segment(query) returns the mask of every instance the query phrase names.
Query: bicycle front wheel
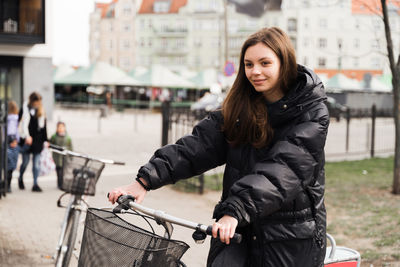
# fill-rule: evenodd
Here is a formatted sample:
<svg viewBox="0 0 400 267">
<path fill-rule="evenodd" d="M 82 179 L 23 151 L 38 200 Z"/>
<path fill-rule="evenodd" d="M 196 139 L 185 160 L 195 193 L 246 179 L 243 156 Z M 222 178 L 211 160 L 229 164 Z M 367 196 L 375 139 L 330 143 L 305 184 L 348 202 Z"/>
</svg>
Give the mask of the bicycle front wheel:
<svg viewBox="0 0 400 267">
<path fill-rule="evenodd" d="M 77 231 L 79 222 L 79 219 L 81 211 L 76 209 L 71 209 L 70 214 L 68 218 L 67 225 L 62 245 L 57 254 L 56 263 L 56 267 L 68 267 L 74 248 L 77 235 Z"/>
</svg>

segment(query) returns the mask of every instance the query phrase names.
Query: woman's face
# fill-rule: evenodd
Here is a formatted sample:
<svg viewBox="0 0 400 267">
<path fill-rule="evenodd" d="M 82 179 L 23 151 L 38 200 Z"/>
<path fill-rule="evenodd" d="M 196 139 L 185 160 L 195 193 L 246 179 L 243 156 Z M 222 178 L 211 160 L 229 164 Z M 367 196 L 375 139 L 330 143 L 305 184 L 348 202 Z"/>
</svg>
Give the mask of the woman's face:
<svg viewBox="0 0 400 267">
<path fill-rule="evenodd" d="M 34 100 L 31 104 L 31 107 L 35 109 L 38 109 L 41 105 L 41 101 L 39 100 L 35 101 Z"/>
<path fill-rule="evenodd" d="M 279 79 L 281 62 L 275 53 L 268 47 L 262 43 L 256 43 L 258 44 L 248 47 L 245 53 L 244 58 L 245 72 L 246 76 L 257 92 L 263 93 L 266 100 L 270 102 L 274 102 L 278 100 L 284 96 L 282 89 L 278 85 L 278 81 Z"/>
</svg>

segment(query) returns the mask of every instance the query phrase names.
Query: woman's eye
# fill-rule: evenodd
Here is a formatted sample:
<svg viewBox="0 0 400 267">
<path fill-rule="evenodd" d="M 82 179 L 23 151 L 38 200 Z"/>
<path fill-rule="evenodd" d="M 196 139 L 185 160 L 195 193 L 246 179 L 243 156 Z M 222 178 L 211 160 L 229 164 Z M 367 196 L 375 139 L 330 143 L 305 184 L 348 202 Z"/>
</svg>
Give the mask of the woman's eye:
<svg viewBox="0 0 400 267">
<path fill-rule="evenodd" d="M 266 66 L 269 65 L 269 62 L 262 62 L 262 66 Z"/>
<path fill-rule="evenodd" d="M 251 67 L 252 65 L 252 63 L 245 63 L 245 67 Z"/>
</svg>

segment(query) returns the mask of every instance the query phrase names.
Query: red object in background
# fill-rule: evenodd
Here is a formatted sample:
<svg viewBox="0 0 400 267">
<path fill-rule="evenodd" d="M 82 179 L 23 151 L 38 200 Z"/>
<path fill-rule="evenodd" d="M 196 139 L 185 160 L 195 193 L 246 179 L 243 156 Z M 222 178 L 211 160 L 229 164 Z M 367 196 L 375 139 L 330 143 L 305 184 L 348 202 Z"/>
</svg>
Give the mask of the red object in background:
<svg viewBox="0 0 400 267">
<path fill-rule="evenodd" d="M 357 261 L 348 261 L 350 262 L 346 262 L 332 263 L 324 265 L 326 267 L 357 267 Z"/>
</svg>

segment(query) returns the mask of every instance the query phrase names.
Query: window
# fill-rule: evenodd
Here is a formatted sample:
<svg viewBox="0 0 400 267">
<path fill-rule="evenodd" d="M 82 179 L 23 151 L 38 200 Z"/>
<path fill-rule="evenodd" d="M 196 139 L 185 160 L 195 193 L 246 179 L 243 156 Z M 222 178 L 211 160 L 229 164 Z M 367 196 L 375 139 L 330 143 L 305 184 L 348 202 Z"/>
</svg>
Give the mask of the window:
<svg viewBox="0 0 400 267">
<path fill-rule="evenodd" d="M 303 65 L 308 65 L 308 59 L 309 58 L 305 57 L 303 59 Z"/>
<path fill-rule="evenodd" d="M 176 60 L 176 64 L 178 65 L 182 65 L 186 64 L 186 58 L 183 56 L 179 56 L 175 58 Z"/>
<path fill-rule="evenodd" d="M 166 38 L 162 38 L 161 43 L 162 48 L 164 49 L 168 48 L 168 40 Z"/>
<path fill-rule="evenodd" d="M 194 46 L 197 47 L 201 47 L 202 45 L 202 39 L 200 38 L 196 38 L 194 41 Z"/>
<path fill-rule="evenodd" d="M 356 38 L 355 40 L 354 38 L 354 48 L 359 48 L 360 46 L 360 39 Z"/>
<path fill-rule="evenodd" d="M 371 64 L 372 68 L 379 68 L 381 67 L 381 63 L 379 58 L 375 57 L 371 59 Z"/>
<path fill-rule="evenodd" d="M 309 19 L 308 18 L 304 18 L 304 27 L 306 30 L 309 26 Z"/>
<path fill-rule="evenodd" d="M 340 38 L 337 39 L 338 48 L 340 51 L 343 47 L 343 40 Z"/>
<path fill-rule="evenodd" d="M 131 13 L 131 9 L 130 5 L 126 4 L 123 9 L 123 14 L 127 16 L 129 16 Z"/>
<path fill-rule="evenodd" d="M 322 48 L 323 49 L 327 47 L 327 39 L 325 38 L 319 38 L 318 43 L 319 48 Z"/>
<path fill-rule="evenodd" d="M 164 19 L 160 20 L 161 27 L 160 25 L 160 27 L 162 32 L 167 32 L 169 27 L 168 26 L 168 21 L 167 19 Z"/>
<path fill-rule="evenodd" d="M 141 47 L 145 47 L 145 41 L 144 37 L 141 37 L 140 40 L 140 45 Z"/>
<path fill-rule="evenodd" d="M 323 68 L 327 67 L 326 66 L 326 58 L 318 58 L 318 67 Z"/>
<path fill-rule="evenodd" d="M 291 32 L 296 32 L 297 30 L 297 19 L 295 18 L 292 18 L 288 19 L 288 31 Z"/>
<path fill-rule="evenodd" d="M 360 23 L 358 19 L 356 19 L 355 22 L 355 27 L 356 29 L 360 29 Z"/>
<path fill-rule="evenodd" d="M 358 67 L 359 65 L 359 58 L 355 57 L 357 58 L 353 58 L 353 65 L 354 67 Z"/>
<path fill-rule="evenodd" d="M 131 26 L 129 22 L 125 22 L 123 27 L 123 31 L 128 32 L 130 32 L 131 28 Z"/>
<path fill-rule="evenodd" d="M 112 32 L 113 30 L 113 24 L 111 21 L 109 24 L 109 31 Z"/>
<path fill-rule="evenodd" d="M 371 48 L 374 49 L 379 49 L 380 47 L 379 39 L 376 39 L 372 40 L 371 44 Z"/>
<path fill-rule="evenodd" d="M 108 43 L 109 50 L 112 50 L 113 48 L 113 41 L 111 38 Z"/>
<path fill-rule="evenodd" d="M 292 36 L 291 38 L 290 36 L 290 39 L 295 50 L 296 48 L 297 50 L 297 38 Z"/>
<path fill-rule="evenodd" d="M 153 43 L 152 38 L 149 37 L 148 40 L 148 47 L 152 47 L 152 41 Z"/>
<path fill-rule="evenodd" d="M 303 45 L 306 49 L 309 45 L 310 41 L 311 40 L 307 37 L 303 39 Z"/>
<path fill-rule="evenodd" d="M 129 58 L 123 57 L 121 58 L 120 59 L 120 67 L 124 68 L 125 69 L 130 69 L 130 62 Z"/>
<path fill-rule="evenodd" d="M 112 57 L 110 57 L 109 60 L 109 64 L 112 65 L 113 65 L 113 61 L 114 62 Z"/>
<path fill-rule="evenodd" d="M 167 13 L 169 11 L 170 7 L 170 1 L 162 0 L 157 0 L 154 2 L 153 9 L 155 13 Z"/>
<path fill-rule="evenodd" d="M 129 49 L 130 47 L 130 41 L 128 40 L 124 40 L 123 43 L 123 48 L 125 49 Z"/>
<path fill-rule="evenodd" d="M 150 30 L 153 26 L 152 25 L 152 20 L 150 19 L 148 19 L 148 27 Z"/>
<path fill-rule="evenodd" d="M 181 49 L 183 49 L 185 46 L 185 40 L 183 38 L 180 38 L 176 39 L 176 48 Z"/>
<path fill-rule="evenodd" d="M 327 28 L 327 19 L 323 18 L 322 17 L 319 21 L 319 24 L 320 28 L 325 29 Z"/>
<path fill-rule="evenodd" d="M 382 25 L 381 19 L 373 19 L 373 22 L 372 20 L 374 30 L 378 31 L 379 30 L 381 29 L 381 25 Z M 391 27 L 393 27 L 392 25 Z"/>
<path fill-rule="evenodd" d="M 143 30 L 144 30 L 145 26 L 145 20 L 144 19 L 140 19 L 140 29 Z"/>
</svg>

